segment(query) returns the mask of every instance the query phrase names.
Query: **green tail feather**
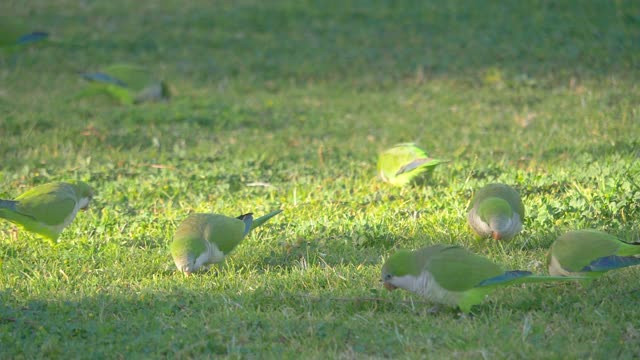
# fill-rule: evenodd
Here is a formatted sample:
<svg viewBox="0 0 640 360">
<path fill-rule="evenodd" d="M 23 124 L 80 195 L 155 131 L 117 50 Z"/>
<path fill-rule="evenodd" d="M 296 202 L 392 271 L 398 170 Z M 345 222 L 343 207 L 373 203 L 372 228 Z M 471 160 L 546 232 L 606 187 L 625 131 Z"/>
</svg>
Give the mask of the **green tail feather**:
<svg viewBox="0 0 640 360">
<path fill-rule="evenodd" d="M 278 214 L 282 212 L 284 210 L 279 209 L 275 211 L 274 211 L 254 220 L 251 227 L 252 230 L 263 224 L 271 218 Z"/>
<path fill-rule="evenodd" d="M 590 278 L 585 276 L 556 276 L 534 275 L 530 272 L 526 271 L 509 271 L 499 276 L 486 280 L 476 287 L 464 293 L 458 302 L 458 306 L 462 311 L 466 313 L 470 312 L 472 306 L 479 304 L 483 301 L 486 296 L 496 288 L 501 287 L 525 283 L 535 283 L 560 281 L 583 280 L 590 280 Z"/>
<path fill-rule="evenodd" d="M 582 276 L 556 276 L 534 275 L 527 271 L 510 271 L 495 278 L 486 280 L 477 287 L 480 288 L 488 288 L 492 289 L 497 287 L 528 283 L 551 282 L 558 281 L 585 280 L 589 278 Z"/>
</svg>

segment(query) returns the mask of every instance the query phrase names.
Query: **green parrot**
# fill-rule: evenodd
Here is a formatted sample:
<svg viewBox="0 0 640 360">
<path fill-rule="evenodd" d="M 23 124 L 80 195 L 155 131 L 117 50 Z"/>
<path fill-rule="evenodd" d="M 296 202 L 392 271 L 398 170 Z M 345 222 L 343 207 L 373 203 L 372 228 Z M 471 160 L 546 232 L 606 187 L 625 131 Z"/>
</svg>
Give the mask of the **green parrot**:
<svg viewBox="0 0 640 360">
<path fill-rule="evenodd" d="M 228 217 L 224 215 L 199 213 L 189 215 L 179 226 L 170 245 L 170 251 L 178 269 L 187 275 L 202 269 L 207 269 L 211 264 L 222 262 L 227 255 L 232 251 L 251 230 L 261 225 L 274 216 L 282 212 L 282 210 L 277 210 L 254 220 L 251 212 L 235 218 Z"/>
<path fill-rule="evenodd" d="M 428 173 L 437 165 L 447 161 L 428 157 L 427 154 L 413 143 L 402 143 L 396 145 L 380 154 L 377 165 L 379 175 L 382 180 L 396 186 L 405 186 L 422 174 Z"/>
<path fill-rule="evenodd" d="M 15 52 L 20 48 L 48 38 L 49 34 L 43 31 L 34 31 L 24 24 L 20 23 L 13 19 L 8 19 L 5 15 L 0 18 L 0 51 L 5 52 L 10 54 Z"/>
<path fill-rule="evenodd" d="M 548 266 L 550 274 L 559 276 L 580 275 L 595 278 L 600 276 L 607 271 L 640 264 L 640 257 L 634 256 L 640 254 L 640 243 L 628 243 L 606 233 L 594 230 L 579 230 L 566 233 L 558 238 L 552 245 L 548 254 Z"/>
<path fill-rule="evenodd" d="M 496 288 L 509 285 L 531 282 L 545 282 L 565 280 L 579 280 L 583 277 L 557 277 L 534 275 L 528 271 L 504 271 L 497 265 L 485 258 L 470 252 L 460 246 L 439 244 L 420 249 L 414 251 L 400 250 L 388 258 L 382 269 L 382 278 L 385 288 L 392 290 L 399 288 L 418 294 L 434 302 L 458 307 L 464 312 L 469 312 L 472 306 L 481 303 L 487 294 L 491 293 Z"/>
<path fill-rule="evenodd" d="M 508 185 L 495 183 L 486 185 L 475 194 L 469 206 L 468 222 L 473 231 L 481 238 L 490 237 L 496 240 L 508 240 L 512 238 L 522 230 L 522 224 L 525 214 L 524 206 L 518 192 Z"/>
<path fill-rule="evenodd" d="M 83 78 L 91 82 L 90 87 L 79 94 L 85 96 L 96 94 L 106 94 L 114 98 L 123 104 L 128 105 L 154 101 L 168 100 L 171 96 L 168 84 L 155 78 L 144 68 L 138 66 L 126 64 L 115 64 L 104 68 L 101 72 L 85 73 L 80 74 Z"/>
<path fill-rule="evenodd" d="M 20 195 L 13 200 L 0 200 L 0 217 L 22 226 L 25 230 L 37 233 L 55 242 L 64 228 L 72 222 L 79 210 L 86 210 L 93 196 L 93 189 L 87 184 L 80 181 L 75 182 L 56 182 L 44 184 L 31 189 Z"/>
</svg>

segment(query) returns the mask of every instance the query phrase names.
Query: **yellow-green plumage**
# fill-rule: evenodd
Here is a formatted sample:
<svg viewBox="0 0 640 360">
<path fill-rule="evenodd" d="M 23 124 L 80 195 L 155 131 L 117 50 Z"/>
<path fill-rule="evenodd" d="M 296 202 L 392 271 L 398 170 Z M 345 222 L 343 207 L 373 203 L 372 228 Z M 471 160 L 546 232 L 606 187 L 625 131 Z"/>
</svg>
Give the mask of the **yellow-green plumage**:
<svg viewBox="0 0 640 360">
<path fill-rule="evenodd" d="M 104 94 L 112 97 L 121 103 L 127 105 L 145 102 L 167 100 L 171 96 L 169 88 L 166 82 L 159 80 L 155 77 L 146 69 L 139 66 L 127 64 L 114 64 L 103 68 L 100 72 L 86 73 L 81 74 L 84 79 L 91 81 L 91 83 L 84 92 L 79 93 L 82 97 L 99 94 Z"/>
<path fill-rule="evenodd" d="M 170 251 L 177 268 L 186 274 L 206 269 L 210 265 L 221 262 L 242 240 L 250 231 L 281 212 L 281 209 L 254 220 L 251 213 L 234 218 L 218 214 L 207 214 L 199 213 L 188 216 L 179 226 L 170 245 Z"/>
<path fill-rule="evenodd" d="M 512 238 L 522 230 L 522 223 L 524 219 L 525 213 L 524 205 L 518 192 L 509 185 L 496 183 L 494 184 L 489 184 L 477 191 L 470 203 L 468 215 L 468 224 L 478 237 L 482 238 L 491 237 L 497 240 L 508 240 Z"/>
<path fill-rule="evenodd" d="M 548 258 L 549 273 L 553 275 L 582 275 L 592 277 L 597 277 L 611 270 L 640 264 L 640 258 L 636 256 L 640 254 L 640 244 L 627 243 L 616 237 L 600 231 L 592 230 L 579 230 L 567 232 L 554 241 L 549 251 Z"/>
<path fill-rule="evenodd" d="M 22 23 L 15 19 L 11 19 L 6 16 L 0 16 L 0 53 L 3 52 L 9 54 L 16 52 L 20 48 L 47 39 L 48 33 L 36 30 L 23 23 Z"/>
<path fill-rule="evenodd" d="M 382 279 L 388 289 L 402 288 L 422 296 L 434 302 L 458 307 L 465 312 L 469 312 L 472 306 L 481 303 L 485 296 L 498 287 L 527 282 L 547 282 L 552 281 L 582 279 L 581 277 L 555 277 L 534 275 L 527 271 L 504 271 L 497 265 L 485 258 L 470 252 L 461 247 L 453 245 L 435 245 L 414 251 L 400 250 L 388 259 L 382 269 Z"/>
<path fill-rule="evenodd" d="M 26 230 L 40 234 L 55 242 L 63 229 L 71 223 L 80 209 L 85 209 L 93 196 L 93 191 L 90 186 L 83 182 L 54 182 L 41 185 L 33 188 L 20 195 L 13 200 L 0 200 L 0 217 L 22 226 Z"/>
<path fill-rule="evenodd" d="M 421 175 L 429 172 L 436 166 L 445 161 L 428 157 L 424 151 L 412 143 L 402 143 L 396 145 L 391 148 L 386 150 L 379 155 L 377 166 L 378 174 L 382 180 L 396 186 L 403 186 L 410 183 Z"/>
</svg>

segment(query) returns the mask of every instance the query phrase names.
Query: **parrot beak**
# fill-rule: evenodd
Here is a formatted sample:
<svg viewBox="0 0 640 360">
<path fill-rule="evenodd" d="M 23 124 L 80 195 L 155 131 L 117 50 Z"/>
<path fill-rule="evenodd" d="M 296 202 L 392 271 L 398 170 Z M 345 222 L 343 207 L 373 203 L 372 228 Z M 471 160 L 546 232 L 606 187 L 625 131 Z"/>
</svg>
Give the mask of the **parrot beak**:
<svg viewBox="0 0 640 360">
<path fill-rule="evenodd" d="M 389 291 L 392 291 L 396 289 L 397 287 L 392 284 L 388 282 L 384 282 L 383 286 Z"/>
<path fill-rule="evenodd" d="M 501 240 L 502 237 L 500 233 L 495 231 L 493 231 L 492 234 L 493 239 L 496 240 Z"/>
</svg>

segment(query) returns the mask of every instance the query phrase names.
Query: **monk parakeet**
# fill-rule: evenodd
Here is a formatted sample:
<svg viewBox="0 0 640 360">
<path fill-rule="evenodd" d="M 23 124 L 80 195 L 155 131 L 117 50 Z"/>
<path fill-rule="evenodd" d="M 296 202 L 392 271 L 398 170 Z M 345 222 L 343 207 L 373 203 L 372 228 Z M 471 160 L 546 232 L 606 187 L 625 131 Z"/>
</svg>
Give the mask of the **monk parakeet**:
<svg viewBox="0 0 640 360">
<path fill-rule="evenodd" d="M 48 36 L 48 32 L 38 31 L 34 31 L 34 29 L 30 28 L 26 25 L 18 22 L 16 20 L 7 18 L 5 15 L 0 18 L 0 51 L 8 53 L 12 53 L 21 47 L 46 39 Z"/>
<path fill-rule="evenodd" d="M 447 161 L 428 157 L 427 154 L 413 143 L 402 143 L 396 145 L 380 154 L 377 165 L 379 175 L 382 180 L 396 186 L 403 186 L 408 184 L 422 174 L 429 172 L 437 165 Z"/>
<path fill-rule="evenodd" d="M 640 243 L 628 243 L 606 233 L 594 230 L 580 230 L 568 232 L 561 236 L 552 244 L 548 256 L 549 274 L 566 276 L 571 275 L 582 275 L 591 278 L 599 277 L 607 271 L 640 264 L 640 257 L 634 256 L 640 254 Z"/>
<path fill-rule="evenodd" d="M 79 95 L 86 96 L 96 94 L 106 94 L 127 105 L 145 102 L 166 100 L 170 98 L 170 94 L 169 87 L 166 83 L 155 78 L 144 68 L 138 66 L 125 64 L 115 64 L 104 68 L 101 72 L 82 73 L 81 76 L 85 79 L 92 82 L 89 88 Z"/>
<path fill-rule="evenodd" d="M 63 229 L 73 221 L 79 210 L 85 210 L 93 196 L 93 191 L 89 185 L 80 181 L 75 182 L 56 182 L 44 184 L 31 189 L 20 195 L 13 200 L 0 200 L 0 217 L 22 226 L 26 230 L 37 233 L 55 242 Z"/>
<path fill-rule="evenodd" d="M 234 218 L 218 214 L 195 213 L 189 216 L 181 223 L 177 229 L 170 247 L 170 251 L 178 269 L 188 275 L 201 269 L 205 269 L 212 264 L 221 262 L 241 241 L 251 230 L 261 225 L 274 216 L 283 211 L 277 210 L 254 220 L 251 212 Z"/>
<path fill-rule="evenodd" d="M 497 265 L 485 258 L 472 253 L 461 247 L 453 245 L 445 245 L 439 244 L 413 251 L 399 250 L 387 260 L 382 269 L 382 280 L 386 289 L 391 290 L 402 288 L 422 296 L 433 302 L 459 307 L 463 312 L 469 312 L 472 306 L 481 303 L 486 295 L 498 287 L 529 282 L 542 282 L 583 279 L 579 277 L 555 277 L 534 275 L 527 271 L 504 271 Z"/>
<path fill-rule="evenodd" d="M 503 184 L 489 184 L 480 189 L 474 196 L 470 204 L 468 216 L 468 222 L 470 226 L 477 235 L 482 238 L 491 237 L 496 240 L 509 240 L 522 230 L 522 224 L 525 214 L 524 206 L 518 192 L 510 186 Z"/>
</svg>

